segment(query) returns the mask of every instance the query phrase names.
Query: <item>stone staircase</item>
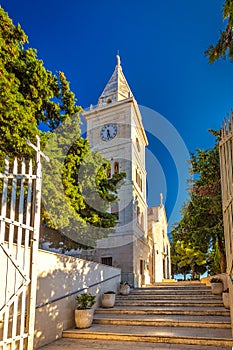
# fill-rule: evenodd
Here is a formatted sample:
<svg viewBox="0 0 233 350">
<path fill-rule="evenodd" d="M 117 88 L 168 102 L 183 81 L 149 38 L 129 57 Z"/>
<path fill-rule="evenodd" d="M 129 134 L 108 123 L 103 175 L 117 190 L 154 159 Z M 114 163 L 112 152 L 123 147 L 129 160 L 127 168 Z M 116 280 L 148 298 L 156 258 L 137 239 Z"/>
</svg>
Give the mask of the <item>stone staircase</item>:
<svg viewBox="0 0 233 350">
<path fill-rule="evenodd" d="M 92 327 L 88 329 L 72 329 L 63 332 L 63 337 L 68 338 L 95 340 L 95 344 L 99 342 L 107 341 L 111 343 L 122 342 L 130 342 L 126 348 L 136 350 L 140 348 L 147 348 L 151 344 L 151 349 L 192 349 L 201 350 L 232 349 L 233 344 L 230 320 L 230 311 L 224 308 L 221 296 L 215 296 L 211 294 L 211 289 L 200 283 L 194 282 L 178 283 L 177 282 L 156 284 L 147 288 L 133 289 L 128 296 L 117 295 L 115 307 L 110 309 L 98 308 L 95 313 Z M 112 349 L 120 349 L 120 347 L 112 347 Z M 104 347 L 100 345 L 100 349 Z"/>
</svg>

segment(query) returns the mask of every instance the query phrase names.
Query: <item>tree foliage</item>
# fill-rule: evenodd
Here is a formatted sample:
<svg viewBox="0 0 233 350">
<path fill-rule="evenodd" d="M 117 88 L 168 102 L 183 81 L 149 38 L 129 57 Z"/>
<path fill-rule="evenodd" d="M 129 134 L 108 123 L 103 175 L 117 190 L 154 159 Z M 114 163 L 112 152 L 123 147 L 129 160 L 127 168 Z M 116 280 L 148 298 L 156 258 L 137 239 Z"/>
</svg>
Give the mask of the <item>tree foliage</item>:
<svg viewBox="0 0 233 350">
<path fill-rule="evenodd" d="M 233 0 L 226 0 L 223 5 L 223 19 L 226 23 L 225 28 L 224 30 L 220 32 L 220 37 L 218 41 L 215 45 L 211 45 L 205 53 L 209 58 L 209 62 L 212 63 L 220 58 L 224 59 L 228 56 L 232 61 L 233 59 Z"/>
<path fill-rule="evenodd" d="M 173 239 L 174 263 L 177 269 L 182 266 L 186 265 L 188 269 L 192 270 L 192 276 L 196 273 L 204 273 L 203 268 L 211 273 L 225 272 L 226 268 L 226 263 L 224 237 L 222 211 L 220 177 L 220 169 L 218 144 L 216 143 L 213 149 L 203 150 L 197 149 L 196 154 L 191 154 L 191 171 L 193 178 L 190 190 L 190 198 L 183 208 L 181 221 L 175 226 L 172 233 Z"/>
<path fill-rule="evenodd" d="M 107 178 L 106 172 L 109 167 L 109 162 L 95 152 L 90 152 L 88 140 L 81 137 L 79 112 L 81 112 L 81 107 L 77 105 L 77 101 L 63 72 L 54 74 L 45 68 L 42 60 L 38 59 L 36 50 L 29 47 L 27 37 L 19 24 L 15 25 L 4 10 L 0 7 L 0 132 L 1 136 L 0 143 L 0 157 L 2 161 L 7 153 L 10 157 L 27 158 L 32 157 L 34 151 L 28 146 L 26 140 L 29 139 L 32 143 L 36 143 L 36 135 L 40 135 L 42 148 L 51 160 L 49 164 L 43 164 L 43 219 L 49 227 L 61 230 L 67 234 L 71 233 L 72 238 L 77 240 L 78 234 L 83 236 L 88 233 L 90 239 L 95 237 L 90 226 L 96 228 L 110 229 L 117 224 L 117 216 L 108 212 L 109 206 L 117 200 L 117 192 L 118 184 L 125 174 L 116 174 L 111 179 Z M 48 132 L 41 131 L 41 124 L 49 130 Z M 84 242 L 88 244 L 88 239 Z"/>
<path fill-rule="evenodd" d="M 0 89 L 1 93 L 0 108 L 0 131 L 1 135 L 0 146 L 1 152 L 15 155 L 19 157 L 31 155 L 32 152 L 25 142 L 27 138 L 35 143 L 35 135 L 40 135 L 43 141 L 47 136 L 39 131 L 38 126 L 41 122 L 45 123 L 52 131 L 69 116 L 82 110 L 77 106 L 74 94 L 70 91 L 69 84 L 66 79 L 64 73 L 60 72 L 54 75 L 44 67 L 42 60 L 38 59 L 36 50 L 28 47 L 28 39 L 26 35 L 19 25 L 15 26 L 4 10 L 0 7 Z"/>
<path fill-rule="evenodd" d="M 109 162 L 103 158 L 99 153 L 90 151 L 88 140 L 81 137 L 77 138 L 76 129 L 77 123 L 75 117 L 65 121 L 50 137 L 44 151 L 50 158 L 50 162 L 43 161 L 44 176 L 43 177 L 43 205 L 45 209 L 44 213 L 45 219 L 49 226 L 55 229 L 59 229 L 73 240 L 77 240 L 83 245 L 87 245 L 94 246 L 96 239 L 106 236 L 116 224 L 118 215 L 110 213 L 109 209 L 117 200 L 117 189 L 125 175 L 124 173 L 114 174 L 111 179 L 107 179 L 107 171 L 109 167 Z"/>
</svg>

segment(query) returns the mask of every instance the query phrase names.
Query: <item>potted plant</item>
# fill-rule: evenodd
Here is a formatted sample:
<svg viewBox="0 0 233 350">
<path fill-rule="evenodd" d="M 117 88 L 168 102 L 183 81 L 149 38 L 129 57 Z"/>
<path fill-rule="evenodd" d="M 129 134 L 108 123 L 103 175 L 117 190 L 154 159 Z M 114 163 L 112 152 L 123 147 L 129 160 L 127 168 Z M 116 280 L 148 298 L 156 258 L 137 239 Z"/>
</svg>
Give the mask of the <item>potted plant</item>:
<svg viewBox="0 0 233 350">
<path fill-rule="evenodd" d="M 223 283 L 221 279 L 219 278 L 212 278 L 210 279 L 212 294 L 221 294 L 223 291 Z"/>
<path fill-rule="evenodd" d="M 128 282 L 121 282 L 120 285 L 120 291 L 119 291 L 121 295 L 128 295 L 130 292 L 130 284 L 129 286 Z"/>
<path fill-rule="evenodd" d="M 115 298 L 116 294 L 114 291 L 108 291 L 104 293 L 103 293 L 101 298 L 102 306 L 102 307 L 106 308 L 110 308 L 114 307 L 115 302 Z"/>
<path fill-rule="evenodd" d="M 222 296 L 223 303 L 225 308 L 230 309 L 230 305 L 229 294 L 229 288 L 227 288 L 227 289 L 223 291 Z"/>
<path fill-rule="evenodd" d="M 79 328 L 89 328 L 91 325 L 93 320 L 94 310 L 93 306 L 94 306 L 96 298 L 96 296 L 89 293 L 84 293 L 80 295 L 77 295 L 75 299 L 77 303 L 77 307 L 75 311 L 75 319 L 76 327 Z"/>
</svg>

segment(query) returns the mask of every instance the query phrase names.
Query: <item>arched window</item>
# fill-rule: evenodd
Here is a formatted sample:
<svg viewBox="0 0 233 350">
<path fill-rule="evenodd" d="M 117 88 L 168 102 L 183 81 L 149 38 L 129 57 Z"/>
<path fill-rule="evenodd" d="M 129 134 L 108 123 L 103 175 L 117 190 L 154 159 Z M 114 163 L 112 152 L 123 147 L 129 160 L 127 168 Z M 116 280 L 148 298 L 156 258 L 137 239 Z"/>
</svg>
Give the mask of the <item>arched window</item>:
<svg viewBox="0 0 233 350">
<path fill-rule="evenodd" d="M 136 182 L 142 192 L 142 177 L 140 173 L 139 174 L 137 167 L 135 170 L 136 178 Z"/>
<path fill-rule="evenodd" d="M 110 178 L 111 178 L 111 169 L 107 169 L 107 177 Z"/>
<path fill-rule="evenodd" d="M 114 172 L 115 174 L 119 173 L 119 162 L 114 162 Z"/>
</svg>

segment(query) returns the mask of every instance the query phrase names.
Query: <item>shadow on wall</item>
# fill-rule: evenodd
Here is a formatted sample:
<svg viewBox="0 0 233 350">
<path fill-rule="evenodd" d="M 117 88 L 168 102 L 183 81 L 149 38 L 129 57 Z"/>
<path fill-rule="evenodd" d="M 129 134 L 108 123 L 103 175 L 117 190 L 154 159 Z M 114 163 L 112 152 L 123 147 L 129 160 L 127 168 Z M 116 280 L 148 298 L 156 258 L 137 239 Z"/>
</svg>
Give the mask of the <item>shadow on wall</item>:
<svg viewBox="0 0 233 350">
<path fill-rule="evenodd" d="M 76 291 L 83 290 L 79 293 L 88 292 L 97 295 L 97 300 L 96 307 L 99 303 L 100 295 L 107 290 L 117 291 L 120 281 L 120 269 L 64 255 L 61 255 L 45 251 L 39 251 L 38 266 L 37 301 L 34 344 L 36 348 L 49 343 L 61 337 L 63 330 L 70 328 L 74 326 L 74 311 L 76 306 L 75 301 Z"/>
</svg>

